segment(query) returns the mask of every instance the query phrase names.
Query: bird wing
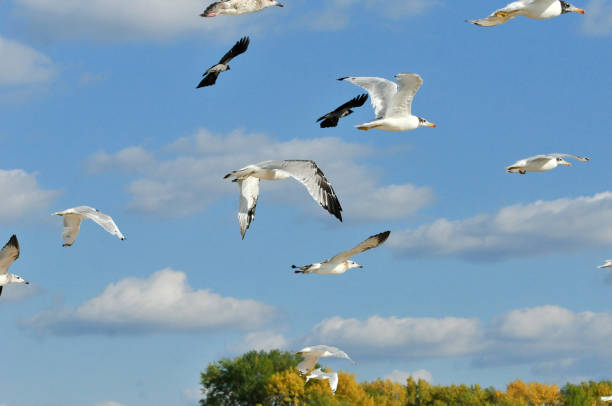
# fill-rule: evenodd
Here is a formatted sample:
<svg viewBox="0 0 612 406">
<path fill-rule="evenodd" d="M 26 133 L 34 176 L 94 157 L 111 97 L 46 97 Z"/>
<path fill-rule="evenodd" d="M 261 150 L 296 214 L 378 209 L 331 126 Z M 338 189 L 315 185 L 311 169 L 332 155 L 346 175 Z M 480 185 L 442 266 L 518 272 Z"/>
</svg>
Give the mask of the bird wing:
<svg viewBox="0 0 612 406">
<path fill-rule="evenodd" d="M 389 80 L 377 77 L 345 77 L 338 80 L 345 80 L 363 88 L 369 93 L 371 102 L 375 110 L 376 118 L 381 118 L 385 116 L 394 96 L 397 92 L 397 85 Z"/>
<path fill-rule="evenodd" d="M 335 192 L 331 184 L 326 178 L 323 173 L 314 161 L 306 160 L 285 160 L 283 161 L 268 161 L 257 165 L 264 169 L 275 169 L 283 171 L 290 176 L 302 183 L 316 202 L 341 221 L 342 221 L 341 213 L 342 209 Z"/>
<path fill-rule="evenodd" d="M 486 27 L 499 25 L 504 23 L 515 17 L 519 16 L 521 11 L 531 4 L 540 0 L 521 0 L 510 3 L 504 7 L 495 11 L 485 18 L 473 20 L 467 20 L 471 23 L 480 26 Z"/>
<path fill-rule="evenodd" d="M 18 241 L 16 235 L 12 235 L 9 240 L 0 251 L 0 274 L 7 274 L 10 266 L 19 256 L 19 246 Z"/>
<path fill-rule="evenodd" d="M 336 127 L 340 117 L 350 114 L 349 112 L 343 115 L 343 113 L 350 109 L 362 106 L 368 98 L 368 94 L 361 94 L 340 106 L 331 112 L 328 113 L 316 120 L 318 122 L 324 120 L 321 124 L 321 128 Z"/>
<path fill-rule="evenodd" d="M 327 378 L 329 381 L 331 391 L 335 394 L 338 384 L 338 376 L 337 372 L 326 373 Z"/>
<path fill-rule="evenodd" d="M 239 221 L 242 239 L 244 239 L 245 234 L 251 222 L 254 218 L 259 191 L 259 186 L 260 178 L 248 177 L 242 180 L 237 180 L 240 190 L 239 202 L 238 219 Z"/>
<path fill-rule="evenodd" d="M 340 119 L 336 116 L 328 117 L 327 119 L 325 116 L 316 121 L 319 121 L 323 120 L 320 124 L 321 129 L 322 128 L 327 128 L 336 127 Z"/>
<path fill-rule="evenodd" d="M 531 157 L 525 159 L 525 166 L 526 166 L 533 163 L 538 164 L 542 164 L 542 165 L 554 158 L 553 156 L 549 155 L 539 155 Z"/>
<path fill-rule="evenodd" d="M 80 214 L 73 213 L 71 214 L 67 214 L 63 216 L 63 225 L 62 238 L 64 242 L 64 246 L 71 246 L 77 238 L 80 228 L 82 217 Z"/>
<path fill-rule="evenodd" d="M 231 61 L 235 57 L 245 52 L 248 48 L 250 41 L 250 37 L 244 37 L 235 43 L 235 44 L 221 59 L 219 63 L 225 65 Z"/>
<path fill-rule="evenodd" d="M 586 157 L 582 157 L 569 154 L 557 153 L 550 153 L 552 154 L 547 154 L 548 156 L 553 157 L 570 158 L 575 159 L 579 161 L 586 162 L 590 160 L 590 158 Z"/>
<path fill-rule="evenodd" d="M 199 82 L 197 88 L 214 85 L 219 75 L 219 72 L 212 72 L 208 74 Z"/>
<path fill-rule="evenodd" d="M 341 262 L 346 260 L 353 256 L 370 249 L 378 246 L 387 240 L 390 234 L 390 231 L 387 231 L 371 236 L 351 249 L 347 251 L 338 254 L 330 259 L 329 262 Z"/>
<path fill-rule="evenodd" d="M 109 233 L 116 236 L 122 240 L 126 239 L 110 216 L 95 209 L 87 206 L 81 206 L 73 209 L 81 215 L 90 219 L 105 229 Z"/>
<path fill-rule="evenodd" d="M 346 109 L 361 107 L 365 102 L 368 98 L 368 94 L 361 94 L 352 99 L 335 109 L 334 112 L 340 112 Z"/>
<path fill-rule="evenodd" d="M 398 86 L 399 84 L 399 89 L 393 98 L 387 114 L 387 116 L 402 116 L 411 114 L 411 106 L 413 99 L 423 82 L 422 78 L 418 74 L 410 73 L 401 73 L 396 75 Z"/>
<path fill-rule="evenodd" d="M 298 371 L 303 375 L 306 374 L 313 369 L 316 363 L 319 358 L 319 356 L 313 353 L 309 352 L 303 352 L 305 353 L 300 352 L 304 360 L 300 362 L 297 366 Z"/>
</svg>

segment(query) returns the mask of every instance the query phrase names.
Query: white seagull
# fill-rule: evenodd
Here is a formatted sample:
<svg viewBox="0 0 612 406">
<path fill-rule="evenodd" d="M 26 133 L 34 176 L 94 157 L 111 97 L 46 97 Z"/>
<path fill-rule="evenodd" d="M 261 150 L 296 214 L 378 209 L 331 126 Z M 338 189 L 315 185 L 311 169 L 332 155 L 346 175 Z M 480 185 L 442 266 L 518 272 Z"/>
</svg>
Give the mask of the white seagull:
<svg viewBox="0 0 612 406">
<path fill-rule="evenodd" d="M 598 266 L 599 269 L 610 268 L 612 268 L 612 260 L 605 260 L 605 263 L 602 265 Z"/>
<path fill-rule="evenodd" d="M 52 213 L 54 215 L 63 216 L 63 227 L 62 238 L 64 242 L 63 247 L 71 246 L 76 239 L 79 232 L 82 219 L 87 218 L 94 221 L 112 235 L 115 235 L 122 240 L 126 239 L 113 220 L 109 215 L 103 213 L 98 210 L 88 206 L 79 206 L 59 212 Z"/>
<path fill-rule="evenodd" d="M 0 252 L 0 296 L 2 292 L 3 286 L 12 283 L 30 284 L 29 282 L 24 280 L 19 275 L 8 273 L 8 269 L 11 265 L 19 256 L 19 244 L 16 235 L 12 235 Z"/>
<path fill-rule="evenodd" d="M 554 18 L 562 14 L 573 12 L 584 14 L 585 10 L 576 7 L 566 1 L 556 0 L 520 0 L 513 2 L 498 10 L 494 11 L 491 15 L 486 18 L 467 21 L 473 24 L 486 27 L 499 25 L 504 23 L 515 17 L 522 16 L 538 20 Z"/>
<path fill-rule="evenodd" d="M 240 224 L 242 239 L 254 217 L 259 191 L 259 180 L 281 180 L 291 177 L 302 183 L 316 202 L 342 222 L 341 213 L 342 209 L 335 193 L 331 185 L 314 161 L 304 160 L 271 160 L 249 165 L 241 169 L 228 173 L 224 178 L 234 177 L 233 181 L 238 183 L 240 190 L 238 219 Z"/>
<path fill-rule="evenodd" d="M 551 170 L 560 165 L 571 166 L 571 163 L 567 162 L 564 158 L 572 158 L 584 162 L 591 160 L 587 157 L 581 157 L 568 154 L 552 153 L 550 154 L 544 154 L 522 159 L 507 167 L 506 170 L 509 173 L 517 173 L 524 174 L 527 172 L 542 172 Z"/>
<path fill-rule="evenodd" d="M 337 372 L 328 372 L 330 373 L 323 372 L 319 367 L 313 371 L 306 378 L 306 383 L 311 379 L 319 379 L 323 380 L 327 379 L 329 382 L 330 388 L 333 394 L 335 394 L 337 388 L 338 382 L 338 376 Z"/>
<path fill-rule="evenodd" d="M 400 73 L 395 75 L 397 80 L 397 84 L 386 79 L 375 77 L 345 77 L 337 80 L 345 80 L 363 88 L 369 93 L 372 105 L 375 110 L 376 120 L 356 126 L 359 130 L 369 130 L 375 128 L 382 130 L 400 132 L 412 130 L 422 127 L 435 127 L 437 126 L 423 118 L 412 115 L 411 110 L 412 100 L 424 81 L 418 74 L 410 73 Z"/>
<path fill-rule="evenodd" d="M 390 230 L 371 236 L 350 250 L 343 252 L 325 261 L 311 264 L 300 267 L 292 265 L 292 269 L 300 269 L 293 272 L 305 274 L 316 273 L 321 275 L 344 274 L 348 269 L 357 268 L 363 268 L 363 266 L 353 261 L 349 260 L 352 256 L 356 255 L 369 249 L 374 248 L 386 241 L 390 234 Z"/>
<path fill-rule="evenodd" d="M 319 358 L 326 357 L 335 357 L 348 359 L 350 361 L 354 364 L 355 362 L 343 351 L 335 347 L 323 345 L 317 345 L 310 347 L 306 347 L 298 352 L 304 359 L 303 361 L 298 364 L 297 369 L 303 375 L 313 370 Z"/>
<path fill-rule="evenodd" d="M 203 17 L 214 17 L 220 14 L 233 15 L 237 15 L 256 12 L 268 7 L 274 6 L 283 7 L 283 4 L 274 0 L 223 0 L 210 4 L 200 16 Z"/>
</svg>

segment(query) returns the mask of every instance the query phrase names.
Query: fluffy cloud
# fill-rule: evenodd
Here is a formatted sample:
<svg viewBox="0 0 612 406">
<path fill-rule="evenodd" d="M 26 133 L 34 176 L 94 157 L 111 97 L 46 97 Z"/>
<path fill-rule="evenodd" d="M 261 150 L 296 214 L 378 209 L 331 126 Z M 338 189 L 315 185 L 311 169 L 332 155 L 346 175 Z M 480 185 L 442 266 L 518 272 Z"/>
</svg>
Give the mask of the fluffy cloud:
<svg viewBox="0 0 612 406">
<path fill-rule="evenodd" d="M 52 200 L 59 195 L 58 191 L 41 189 L 38 184 L 36 178 L 36 174 L 30 174 L 20 169 L 12 170 L 0 170 L 0 193 L 3 197 L 0 201 L 0 223 L 10 223 L 25 218 L 30 218 L 34 216 L 33 212 L 48 208 Z"/>
<path fill-rule="evenodd" d="M 609 1 L 603 0 L 592 0 L 584 7 L 587 11 L 584 17 L 583 29 L 585 33 L 590 35 L 601 36 L 612 34 L 612 5 Z"/>
<path fill-rule="evenodd" d="M 206 209 L 207 205 L 224 198 L 236 198 L 237 190 L 236 185 L 221 178 L 228 172 L 248 164 L 270 159 L 309 159 L 317 156 L 317 163 L 332 183 L 343 207 L 345 217 L 358 221 L 399 219 L 408 217 L 434 200 L 432 189 L 407 184 L 393 185 L 379 185 L 380 176 L 374 168 L 356 163 L 378 152 L 364 145 L 346 142 L 338 138 L 329 137 L 306 140 L 297 139 L 280 142 L 259 134 L 247 134 L 237 131 L 225 136 L 214 135 L 201 129 L 195 136 L 178 139 L 162 151 L 173 156 L 167 159 L 152 162 L 152 154 L 139 147 L 130 147 L 113 154 L 101 152 L 89 158 L 86 164 L 91 173 L 114 169 L 125 171 L 140 169 L 144 175 L 132 181 L 127 188 L 132 197 L 128 207 L 138 212 L 177 216 L 186 216 Z M 297 206 L 321 218 L 320 208 L 308 195 L 305 189 L 296 182 L 263 182 L 261 193 L 273 197 L 269 200 Z M 357 177 L 360 181 L 360 188 L 354 188 L 354 181 Z M 338 156 L 337 151 L 343 151 L 342 157 Z"/>
<path fill-rule="evenodd" d="M 241 26 L 245 32 L 253 32 L 255 19 L 247 17 L 236 19 L 220 17 L 205 19 L 199 16 L 206 4 L 199 0 L 132 0 L 128 1 L 116 0 L 92 0 L 85 2 L 74 0 L 16 0 L 16 13 L 30 23 L 33 29 L 44 31 L 45 35 L 62 38 L 80 38 L 87 37 L 100 40 L 110 40 L 141 39 L 148 38 L 161 40 L 189 33 L 200 32 L 214 32 L 216 37 L 234 37 Z M 259 15 L 258 23 L 262 27 L 268 16 L 264 13 Z"/>
<path fill-rule="evenodd" d="M 372 316 L 365 321 L 335 317 L 323 321 L 316 325 L 308 338 L 308 342 L 321 342 L 332 343 L 351 353 L 359 354 L 359 358 L 373 357 L 418 358 L 463 356 L 471 353 L 478 348 L 482 331 L 478 320 L 472 319 L 448 317 L 439 319 L 431 318 L 404 318 Z"/>
<path fill-rule="evenodd" d="M 581 197 L 573 199 L 566 198 L 550 201 L 539 201 L 529 204 L 518 204 L 503 208 L 493 215 L 483 214 L 463 220 L 450 221 L 446 219 L 441 219 L 417 229 L 397 232 L 392 235 L 389 244 L 398 254 L 417 257 L 442 256 L 466 258 L 472 260 L 498 260 L 510 257 L 543 255 L 548 253 L 577 251 L 586 247 L 610 245 L 612 241 L 612 235 L 609 231 L 612 226 L 612 193 L 607 191 L 593 196 Z"/>
<path fill-rule="evenodd" d="M 408 379 L 412 377 L 414 381 L 424 380 L 430 383 L 433 381 L 433 377 L 431 373 L 426 370 L 422 369 L 414 372 L 408 372 L 399 370 L 395 370 L 388 374 L 383 377 L 386 381 L 387 379 L 398 383 L 405 384 Z"/>
<path fill-rule="evenodd" d="M 260 327 L 276 315 L 276 310 L 272 307 L 254 300 L 225 297 L 207 290 L 195 290 L 187 284 L 185 272 L 164 269 L 153 273 L 148 279 L 127 278 L 106 287 L 100 295 L 85 302 L 75 308 L 53 309 L 42 313 L 23 323 L 24 327 L 33 329 L 43 333 L 62 335 L 95 334 L 140 334 L 156 332 L 210 332 L 222 329 L 245 330 L 252 330 Z"/>
<path fill-rule="evenodd" d="M 272 331 L 259 331 L 246 334 L 242 339 L 241 342 L 236 345 L 231 346 L 230 349 L 232 352 L 241 353 L 247 352 L 253 350 L 262 351 L 269 351 L 273 349 L 282 349 L 287 347 L 288 342 L 283 335 Z"/>
<path fill-rule="evenodd" d="M 357 14 L 366 12 L 370 13 L 374 12 L 379 13 L 388 18 L 393 19 L 401 19 L 422 14 L 429 9 L 438 5 L 440 1 L 432 0 L 331 0 L 326 2 L 324 10 L 317 10 L 308 14 L 306 21 L 308 26 L 316 30 L 329 31 L 334 31 L 346 28 L 349 24 L 352 17 Z"/>
<path fill-rule="evenodd" d="M 0 65 L 0 86 L 13 85 L 26 85 L 35 84 L 48 81 L 55 75 L 56 70 L 51 60 L 46 56 L 22 43 L 4 38 L 0 36 L 0 55 L 2 55 L 2 62 Z"/>
</svg>

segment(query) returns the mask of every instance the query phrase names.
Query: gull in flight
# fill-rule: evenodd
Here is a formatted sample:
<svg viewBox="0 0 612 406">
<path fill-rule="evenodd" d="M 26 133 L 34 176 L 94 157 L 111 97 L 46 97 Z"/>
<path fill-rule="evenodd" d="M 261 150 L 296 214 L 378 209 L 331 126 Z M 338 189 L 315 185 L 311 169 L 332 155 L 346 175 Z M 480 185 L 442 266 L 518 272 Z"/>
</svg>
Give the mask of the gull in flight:
<svg viewBox="0 0 612 406">
<path fill-rule="evenodd" d="M 2 292 L 3 286 L 12 283 L 30 284 L 29 282 L 24 280 L 19 275 L 8 273 L 8 269 L 11 265 L 19 256 L 19 244 L 16 235 L 12 235 L 10 239 L 0 251 L 0 296 Z"/>
<path fill-rule="evenodd" d="M 337 372 L 328 372 L 330 373 L 323 372 L 319 367 L 313 371 L 306 378 L 306 383 L 311 379 L 319 379 L 323 380 L 327 379 L 329 382 L 330 388 L 333 394 L 335 394 L 337 388 L 338 382 L 338 376 Z"/>
<path fill-rule="evenodd" d="M 373 128 L 390 131 L 401 132 L 411 130 L 422 127 L 435 127 L 437 126 L 423 118 L 412 115 L 411 110 L 412 100 L 424 81 L 418 74 L 410 73 L 400 73 L 395 75 L 397 80 L 397 84 L 386 79 L 375 77 L 345 77 L 337 80 L 345 80 L 363 88 L 369 93 L 375 112 L 376 120 L 356 126 L 359 130 L 369 130 Z"/>
<path fill-rule="evenodd" d="M 349 260 L 351 257 L 367 250 L 374 248 L 386 241 L 390 234 L 390 230 L 371 236 L 350 250 L 343 252 L 325 261 L 311 264 L 300 267 L 292 265 L 292 269 L 300 269 L 293 272 L 305 274 L 316 273 L 321 275 L 344 274 L 348 269 L 357 268 L 363 268 L 363 266 L 353 261 Z"/>
<path fill-rule="evenodd" d="M 567 154 L 551 153 L 553 154 L 544 154 L 522 159 L 507 167 L 506 166 L 507 173 L 517 173 L 524 174 L 527 172 L 541 172 L 548 171 L 555 168 L 560 165 L 571 166 L 571 164 L 563 159 L 568 157 L 584 162 L 590 161 L 588 157 L 583 157 Z"/>
<path fill-rule="evenodd" d="M 576 7 L 566 1 L 556 0 L 519 0 L 508 4 L 505 7 L 495 11 L 489 16 L 483 19 L 471 20 L 467 21 L 473 24 L 486 27 L 499 25 L 519 16 L 524 16 L 529 18 L 538 20 L 554 18 L 562 14 L 573 12 L 584 14 L 584 10 Z"/>
<path fill-rule="evenodd" d="M 94 208 L 86 206 L 79 206 L 59 212 L 52 213 L 54 215 L 63 216 L 63 227 L 62 238 L 64 242 L 63 247 L 71 246 L 77 238 L 79 231 L 82 219 L 87 218 L 94 221 L 112 235 L 115 235 L 122 240 L 126 239 L 113 220 L 109 215 L 105 214 Z"/>
<path fill-rule="evenodd" d="M 599 269 L 608 268 L 612 268 L 612 260 L 605 260 L 605 263 L 602 265 L 598 266 Z"/>
<path fill-rule="evenodd" d="M 281 180 L 291 177 L 302 183 L 316 202 L 342 222 L 341 213 L 342 209 L 335 193 L 331 185 L 314 161 L 304 160 L 272 160 L 250 165 L 225 175 L 224 179 L 232 177 L 234 182 L 237 182 L 240 188 L 239 207 L 238 217 L 243 240 L 246 232 L 254 217 L 259 191 L 259 179 L 272 180 Z"/>
<path fill-rule="evenodd" d="M 211 67 L 203 74 L 204 78 L 200 82 L 197 87 L 198 88 L 214 85 L 220 73 L 225 71 L 230 70 L 229 62 L 235 57 L 245 52 L 248 48 L 250 41 L 249 37 L 243 37 L 223 56 L 219 62 Z"/>
<path fill-rule="evenodd" d="M 283 7 L 283 4 L 274 0 L 223 0 L 210 4 L 200 16 L 203 17 L 214 17 L 220 14 L 233 15 L 237 15 L 256 12 L 268 7 L 274 6 Z"/>
<path fill-rule="evenodd" d="M 365 102 L 368 98 L 368 94 L 361 94 L 340 106 L 333 111 L 328 113 L 316 120 L 317 122 L 322 121 L 319 127 L 323 128 L 336 127 L 338 123 L 339 119 L 347 116 L 353 113 L 353 109 L 352 111 L 351 108 L 361 107 Z"/>
<path fill-rule="evenodd" d="M 303 361 L 298 364 L 297 369 L 303 375 L 313 370 L 319 358 L 326 357 L 335 357 L 348 359 L 350 361 L 354 364 L 356 363 L 343 351 L 335 347 L 323 345 L 318 345 L 304 348 L 298 352 L 304 359 Z"/>
</svg>

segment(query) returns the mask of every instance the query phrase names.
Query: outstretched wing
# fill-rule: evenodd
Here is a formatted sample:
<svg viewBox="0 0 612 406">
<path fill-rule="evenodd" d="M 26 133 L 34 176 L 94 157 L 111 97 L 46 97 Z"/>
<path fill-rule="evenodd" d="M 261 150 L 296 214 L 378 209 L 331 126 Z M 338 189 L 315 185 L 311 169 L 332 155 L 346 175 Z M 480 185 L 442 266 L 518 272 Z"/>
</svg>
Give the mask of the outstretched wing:
<svg viewBox="0 0 612 406">
<path fill-rule="evenodd" d="M 510 3 L 504 7 L 495 11 L 487 17 L 485 18 L 473 20 L 467 20 L 471 23 L 480 26 L 486 27 L 499 25 L 505 23 L 511 19 L 519 16 L 521 11 L 526 7 L 536 1 L 541 1 L 539 0 L 521 0 Z"/>
<path fill-rule="evenodd" d="M 198 88 L 214 85 L 219 75 L 219 72 L 211 72 L 206 75 L 199 83 L 197 87 Z"/>
<path fill-rule="evenodd" d="M 80 228 L 82 217 L 80 214 L 67 214 L 63 216 L 63 225 L 62 238 L 64 242 L 63 246 L 71 246 L 77 238 Z"/>
<path fill-rule="evenodd" d="M 245 52 L 248 48 L 250 41 L 250 37 L 243 37 L 222 57 L 219 63 L 222 64 L 227 64 L 235 57 Z"/>
<path fill-rule="evenodd" d="M 361 107 L 365 102 L 368 98 L 368 94 L 360 94 L 354 98 L 335 109 L 334 112 L 340 112 L 346 109 Z"/>
<path fill-rule="evenodd" d="M 590 160 L 588 157 L 582 157 L 569 154 L 557 153 L 546 154 L 552 157 L 568 158 L 571 158 L 575 159 L 579 161 L 586 162 Z"/>
<path fill-rule="evenodd" d="M 305 359 L 296 366 L 298 370 L 302 375 L 306 374 L 314 368 L 319 358 L 319 356 L 309 352 L 302 353 L 298 353 Z"/>
<path fill-rule="evenodd" d="M 329 260 L 331 262 L 339 262 L 344 261 L 348 259 L 353 256 L 365 251 L 378 246 L 387 240 L 390 234 L 390 231 L 387 231 L 371 236 L 353 248 L 347 251 L 338 254 Z"/>
<path fill-rule="evenodd" d="M 310 194 L 320 205 L 337 218 L 342 221 L 341 213 L 342 209 L 331 183 L 327 180 L 323 173 L 314 161 L 306 160 L 286 160 L 282 161 L 268 161 L 261 164 L 261 169 L 277 169 L 285 172 L 290 176 L 302 183 L 307 189 Z"/>
<path fill-rule="evenodd" d="M 12 235 L 9 240 L 0 251 L 0 275 L 7 274 L 10 266 L 19 256 L 19 246 L 18 241 L 16 235 Z"/>
<path fill-rule="evenodd" d="M 242 239 L 244 239 L 245 234 L 251 222 L 254 218 L 259 191 L 259 186 L 260 178 L 248 177 L 243 180 L 236 180 L 240 188 L 239 204 L 238 217 Z"/>
<path fill-rule="evenodd" d="M 362 106 L 368 98 L 368 94 L 361 94 L 340 106 L 331 112 L 328 113 L 316 120 L 318 122 L 324 120 L 321 124 L 321 128 L 336 127 L 340 118 L 351 113 L 346 110 Z M 342 114 L 346 112 L 348 114 Z"/>
<path fill-rule="evenodd" d="M 73 209 L 74 211 L 79 214 L 90 219 L 105 229 L 109 233 L 116 236 L 122 240 L 126 239 L 110 216 L 95 209 L 87 206 L 81 206 Z"/>
<path fill-rule="evenodd" d="M 415 95 L 421 86 L 423 81 L 420 75 L 412 73 L 402 73 L 395 75 L 400 89 L 393 98 L 387 113 L 386 116 L 397 116 L 410 115 L 412 102 Z"/>
<path fill-rule="evenodd" d="M 383 78 L 375 77 L 344 77 L 337 80 L 345 80 L 363 88 L 369 93 L 371 102 L 375 110 L 375 114 L 377 119 L 385 116 L 394 96 L 397 92 L 397 86 L 395 83 Z"/>
</svg>

